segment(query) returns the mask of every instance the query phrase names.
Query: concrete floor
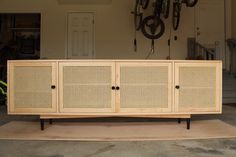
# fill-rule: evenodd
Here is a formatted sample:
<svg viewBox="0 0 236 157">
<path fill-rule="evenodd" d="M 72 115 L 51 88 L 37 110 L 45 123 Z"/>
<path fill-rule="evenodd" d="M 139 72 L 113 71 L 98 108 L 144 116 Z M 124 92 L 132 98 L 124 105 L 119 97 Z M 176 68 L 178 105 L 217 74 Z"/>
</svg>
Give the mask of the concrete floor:
<svg viewBox="0 0 236 157">
<path fill-rule="evenodd" d="M 0 140 L 0 157 L 145 157 L 213 157 L 236 157 L 236 138 L 231 139 L 190 140 L 169 141 L 165 141 L 125 142 L 79 142 L 57 141 L 24 141 L 4 140 Z M 203 116 L 201 115 L 193 117 L 193 120 L 206 119 L 219 119 L 224 121 L 232 125 L 236 126 L 236 104 L 235 107 L 231 106 L 223 106 L 223 115 L 211 115 Z M 5 107 L 1 107 L 0 118 L 0 126 L 10 121 L 14 120 L 33 121 L 38 120 L 38 117 L 26 116 L 7 116 Z M 105 119 L 99 118 L 101 119 L 94 119 L 72 120 L 81 122 L 108 121 L 120 122 L 126 121 L 130 122 L 135 121 L 164 121 L 157 119 L 147 119 L 113 118 Z"/>
</svg>

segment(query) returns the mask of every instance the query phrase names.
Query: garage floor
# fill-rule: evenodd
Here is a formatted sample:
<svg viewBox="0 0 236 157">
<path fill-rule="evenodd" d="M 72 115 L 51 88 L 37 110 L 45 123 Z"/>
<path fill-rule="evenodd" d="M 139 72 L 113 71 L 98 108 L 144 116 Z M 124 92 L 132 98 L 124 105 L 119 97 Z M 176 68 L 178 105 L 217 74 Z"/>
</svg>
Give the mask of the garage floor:
<svg viewBox="0 0 236 157">
<path fill-rule="evenodd" d="M 16 141 L 0 140 L 0 157 L 145 157 L 206 157 L 236 157 L 236 138 L 233 139 L 190 140 L 174 141 L 167 141 L 133 142 L 74 142 L 52 141 Z M 206 119 L 219 119 L 224 121 L 232 125 L 236 126 L 236 103 L 235 107 L 226 105 L 223 108 L 223 114 L 221 115 L 193 116 L 193 120 Z M 7 116 L 5 107 L 1 107 L 0 118 L 0 126 L 8 122 L 13 120 L 34 121 L 38 119 L 38 117 L 11 116 Z M 103 119 L 102 118 L 98 119 L 70 120 L 73 121 L 82 121 L 86 122 L 103 121 L 125 122 L 140 121 L 165 121 L 167 120 L 151 119 L 143 119 L 117 118 Z"/>
</svg>

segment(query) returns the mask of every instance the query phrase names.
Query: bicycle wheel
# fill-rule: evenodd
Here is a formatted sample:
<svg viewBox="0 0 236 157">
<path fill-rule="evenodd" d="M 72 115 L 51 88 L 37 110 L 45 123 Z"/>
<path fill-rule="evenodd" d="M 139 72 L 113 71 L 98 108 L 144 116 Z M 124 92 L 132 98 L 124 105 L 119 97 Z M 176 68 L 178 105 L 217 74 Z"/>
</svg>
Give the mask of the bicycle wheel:
<svg viewBox="0 0 236 157">
<path fill-rule="evenodd" d="M 140 30 L 142 22 L 143 15 L 140 5 L 140 0 L 136 0 L 134 11 L 134 22 L 135 28 L 137 31 Z"/>
<path fill-rule="evenodd" d="M 149 4 L 149 0 L 141 0 L 141 4 L 143 9 L 147 9 L 147 8 Z"/>
<path fill-rule="evenodd" d="M 162 6 L 162 13 L 165 19 L 166 17 L 166 20 L 169 16 L 170 4 L 170 0 L 164 0 Z"/>
<path fill-rule="evenodd" d="M 193 7 L 197 4 L 198 0 L 185 0 L 186 6 L 189 7 Z"/>
<path fill-rule="evenodd" d="M 180 21 L 180 16 L 181 8 L 181 4 L 177 2 L 173 4 L 173 14 L 172 19 L 173 29 L 176 30 L 178 29 Z"/>
<path fill-rule="evenodd" d="M 143 20 L 141 29 L 144 36 L 148 38 L 148 39 L 152 39 L 152 40 L 160 38 L 164 33 L 165 31 L 165 27 L 164 22 L 159 18 L 154 17 L 156 16 L 149 16 L 147 17 Z"/>
</svg>

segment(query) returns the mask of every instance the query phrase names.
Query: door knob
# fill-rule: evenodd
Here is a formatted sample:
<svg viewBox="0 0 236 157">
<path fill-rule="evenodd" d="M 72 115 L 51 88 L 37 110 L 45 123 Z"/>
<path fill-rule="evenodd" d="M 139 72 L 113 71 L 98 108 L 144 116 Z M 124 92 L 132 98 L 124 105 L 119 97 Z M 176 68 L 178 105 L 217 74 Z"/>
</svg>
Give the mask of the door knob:
<svg viewBox="0 0 236 157">
<path fill-rule="evenodd" d="M 180 86 L 178 85 L 174 88 L 179 89 L 180 89 Z"/>
<path fill-rule="evenodd" d="M 56 87 L 57 86 L 53 85 L 52 84 L 51 89 L 55 89 Z"/>
<path fill-rule="evenodd" d="M 117 86 L 116 89 L 117 90 L 119 90 L 121 88 Z"/>
<path fill-rule="evenodd" d="M 117 88 L 114 86 L 112 86 L 112 90 L 115 90 Z"/>
</svg>

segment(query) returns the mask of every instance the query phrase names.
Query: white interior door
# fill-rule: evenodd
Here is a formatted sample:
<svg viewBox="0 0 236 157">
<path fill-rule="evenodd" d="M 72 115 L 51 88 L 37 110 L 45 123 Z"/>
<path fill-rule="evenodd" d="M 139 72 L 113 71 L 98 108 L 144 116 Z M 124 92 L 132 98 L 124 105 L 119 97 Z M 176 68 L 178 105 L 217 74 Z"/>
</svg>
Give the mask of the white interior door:
<svg viewBox="0 0 236 157">
<path fill-rule="evenodd" d="M 67 34 L 68 32 L 68 54 L 67 58 L 72 59 L 90 59 L 94 58 L 94 17 L 93 13 L 69 13 L 68 18 L 68 29 Z"/>
<path fill-rule="evenodd" d="M 225 11 L 224 0 L 199 0 L 198 4 L 196 7 L 196 27 L 195 25 L 196 32 L 196 36 L 197 40 L 199 43 L 208 47 L 216 48 L 216 59 L 221 60 L 223 61 L 223 65 L 225 68 L 225 17 L 224 13 Z"/>
</svg>

